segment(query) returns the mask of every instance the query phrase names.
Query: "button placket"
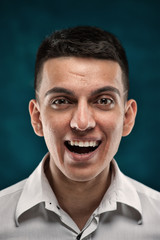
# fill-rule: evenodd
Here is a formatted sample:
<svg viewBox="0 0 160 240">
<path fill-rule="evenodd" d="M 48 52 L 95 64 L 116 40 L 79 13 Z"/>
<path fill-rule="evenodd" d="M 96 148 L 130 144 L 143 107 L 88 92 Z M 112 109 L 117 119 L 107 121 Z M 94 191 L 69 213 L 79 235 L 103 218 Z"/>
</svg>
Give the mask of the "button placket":
<svg viewBox="0 0 160 240">
<path fill-rule="evenodd" d="M 82 236 L 80 239 L 89 240 L 91 239 L 91 234 L 97 229 L 99 221 L 99 216 L 95 213 L 93 213 L 92 217 L 91 217 L 83 231 Z"/>
</svg>

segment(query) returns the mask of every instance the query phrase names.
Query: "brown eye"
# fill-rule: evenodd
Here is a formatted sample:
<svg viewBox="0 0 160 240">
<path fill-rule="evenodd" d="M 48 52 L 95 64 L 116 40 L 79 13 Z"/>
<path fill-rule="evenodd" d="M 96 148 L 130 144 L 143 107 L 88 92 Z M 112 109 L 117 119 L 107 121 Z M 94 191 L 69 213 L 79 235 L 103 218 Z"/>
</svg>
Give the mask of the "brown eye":
<svg viewBox="0 0 160 240">
<path fill-rule="evenodd" d="M 58 109 L 56 110 L 61 109 L 67 109 L 70 105 L 71 103 L 68 99 L 64 98 L 56 98 L 58 99 L 54 99 L 51 103 L 51 105 L 53 109 Z"/>
<path fill-rule="evenodd" d="M 101 97 L 97 99 L 95 103 L 96 107 L 101 110 L 105 111 L 109 111 L 110 110 L 114 107 L 115 103 L 113 99 L 109 97 Z"/>
<path fill-rule="evenodd" d="M 109 98 L 102 98 L 98 100 L 97 103 L 103 105 L 109 105 L 113 103 L 113 100 Z"/>
<path fill-rule="evenodd" d="M 68 104 L 69 102 L 69 101 L 65 99 L 58 99 L 54 101 L 51 103 L 57 105 Z"/>
</svg>

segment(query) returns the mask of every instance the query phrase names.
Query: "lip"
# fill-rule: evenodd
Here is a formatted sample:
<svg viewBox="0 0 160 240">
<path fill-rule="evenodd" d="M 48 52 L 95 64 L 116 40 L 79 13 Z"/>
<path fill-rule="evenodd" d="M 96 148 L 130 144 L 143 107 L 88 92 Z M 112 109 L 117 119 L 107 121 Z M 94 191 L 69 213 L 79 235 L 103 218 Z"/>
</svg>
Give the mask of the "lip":
<svg viewBox="0 0 160 240">
<path fill-rule="evenodd" d="M 80 154 L 69 151 L 69 150 L 64 144 L 65 148 L 65 149 L 70 158 L 74 161 L 79 162 L 86 162 L 90 160 L 90 159 L 94 157 L 94 155 L 96 155 L 99 150 L 99 149 L 101 145 L 102 144 L 100 144 L 97 149 L 96 149 L 92 152 L 87 153 L 83 154 Z M 85 141 L 84 139 L 82 140 L 81 138 L 81 141 Z"/>
</svg>

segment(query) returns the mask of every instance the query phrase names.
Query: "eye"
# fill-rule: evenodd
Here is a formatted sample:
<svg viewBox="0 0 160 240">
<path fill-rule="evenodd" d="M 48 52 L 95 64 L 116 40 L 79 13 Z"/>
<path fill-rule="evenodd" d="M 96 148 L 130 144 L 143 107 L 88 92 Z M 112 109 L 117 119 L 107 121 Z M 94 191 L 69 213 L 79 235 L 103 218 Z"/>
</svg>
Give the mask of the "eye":
<svg viewBox="0 0 160 240">
<path fill-rule="evenodd" d="M 68 104 L 70 102 L 68 100 L 64 99 L 59 99 L 55 100 L 52 104 L 57 104 L 61 105 L 64 104 Z"/>
<path fill-rule="evenodd" d="M 109 105 L 114 102 L 113 101 L 113 100 L 108 98 L 102 98 L 98 100 L 97 103 L 103 105 Z"/>
<path fill-rule="evenodd" d="M 114 106 L 114 100 L 112 98 L 106 97 L 101 97 L 94 103 L 98 106 L 97 107 L 103 110 L 109 110 L 113 108 Z"/>
<path fill-rule="evenodd" d="M 52 108 L 57 109 L 64 109 L 68 107 L 71 103 L 68 99 L 64 98 L 57 98 L 59 99 L 55 99 L 51 101 L 51 104 Z"/>
</svg>

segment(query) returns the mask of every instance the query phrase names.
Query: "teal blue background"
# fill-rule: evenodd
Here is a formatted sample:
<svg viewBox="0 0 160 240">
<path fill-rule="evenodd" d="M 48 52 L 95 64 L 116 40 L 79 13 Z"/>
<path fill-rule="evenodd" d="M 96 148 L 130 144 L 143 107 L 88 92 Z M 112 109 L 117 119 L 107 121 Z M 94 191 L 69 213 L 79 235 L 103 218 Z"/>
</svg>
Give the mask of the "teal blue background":
<svg viewBox="0 0 160 240">
<path fill-rule="evenodd" d="M 123 139 L 118 153 L 116 158 L 122 171 L 129 176 L 155 189 L 160 190 L 160 179 L 159 175 L 160 167 L 160 153 L 159 155 L 160 143 L 159 139 L 160 133 L 160 12 L 160 2 L 155 0 L 121 0 L 123 1 L 83 0 L 78 1 L 72 0 L 64 1 L 34 0 L 25 0 L 21 1 L 15 0 L 6 0 L 0 2 L 0 189 L 8 186 L 27 177 L 38 164 L 43 156 L 47 152 L 43 139 L 35 136 L 31 126 L 28 111 L 28 102 L 34 96 L 33 85 L 35 56 L 37 49 L 43 38 L 54 30 L 79 25 L 92 25 L 106 29 L 118 36 L 126 50 L 130 67 L 130 97 L 135 98 L 138 103 L 138 113 L 136 121 L 136 125 L 131 135 Z"/>
</svg>

